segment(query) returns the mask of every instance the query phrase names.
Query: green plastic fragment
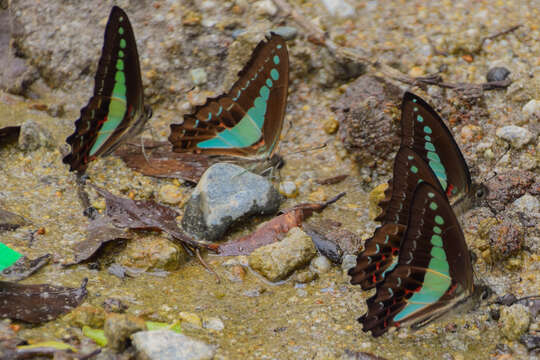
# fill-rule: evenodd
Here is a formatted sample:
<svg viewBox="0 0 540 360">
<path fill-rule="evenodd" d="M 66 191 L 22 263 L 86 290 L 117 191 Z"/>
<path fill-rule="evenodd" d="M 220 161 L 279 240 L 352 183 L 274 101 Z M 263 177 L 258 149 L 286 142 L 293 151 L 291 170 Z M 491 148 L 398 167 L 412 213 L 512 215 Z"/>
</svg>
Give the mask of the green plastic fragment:
<svg viewBox="0 0 540 360">
<path fill-rule="evenodd" d="M 175 322 L 171 324 L 161 322 L 145 321 L 148 331 L 166 329 L 179 333 L 182 333 L 182 330 L 180 322 Z"/>
<path fill-rule="evenodd" d="M 82 329 L 83 335 L 91 339 L 98 345 L 103 347 L 107 345 L 107 339 L 104 333 L 104 330 L 100 329 L 95 329 L 85 325 Z"/>
<path fill-rule="evenodd" d="M 0 271 L 2 271 L 7 268 L 13 265 L 16 261 L 20 259 L 23 255 L 10 248 L 4 244 L 0 242 Z"/>
<path fill-rule="evenodd" d="M 43 341 L 45 342 L 40 342 L 29 345 L 25 345 L 17 346 L 17 349 L 23 350 L 41 348 L 53 348 L 59 350 L 70 350 L 77 353 L 77 349 L 71 345 L 62 342 L 56 341 Z"/>
</svg>

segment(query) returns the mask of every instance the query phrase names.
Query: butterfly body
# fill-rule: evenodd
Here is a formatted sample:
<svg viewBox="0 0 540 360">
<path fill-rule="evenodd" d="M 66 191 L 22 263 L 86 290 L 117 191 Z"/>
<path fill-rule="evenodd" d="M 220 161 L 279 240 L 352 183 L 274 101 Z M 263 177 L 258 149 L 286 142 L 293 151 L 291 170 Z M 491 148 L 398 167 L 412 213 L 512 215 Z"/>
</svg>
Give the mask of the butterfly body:
<svg viewBox="0 0 540 360">
<path fill-rule="evenodd" d="M 74 133 L 65 140 L 72 148 L 71 153 L 64 158 L 63 162 L 70 165 L 70 170 L 75 170 L 82 173 L 86 170 L 88 163 L 98 157 L 109 155 L 124 141 L 139 134 L 152 114 L 150 107 L 144 105 L 143 90 L 138 56 L 135 39 L 131 25 L 125 12 L 115 5 L 111 10 L 104 37 L 104 45 L 95 78 L 94 94 L 87 105 L 81 109 L 81 116 L 75 123 L 76 128 Z"/>
<path fill-rule="evenodd" d="M 286 106 L 288 87 L 288 76 L 289 64 L 287 48 L 284 39 L 273 33 L 269 39 L 258 44 L 254 51 L 250 60 L 238 74 L 239 78 L 228 92 L 217 97 L 208 99 L 206 103 L 195 108 L 194 112 L 184 116 L 183 124 L 172 124 L 169 140 L 173 145 L 173 150 L 177 152 L 188 152 L 209 155 L 229 156 L 254 159 L 269 159 L 274 152 L 281 133 Z"/>
</svg>

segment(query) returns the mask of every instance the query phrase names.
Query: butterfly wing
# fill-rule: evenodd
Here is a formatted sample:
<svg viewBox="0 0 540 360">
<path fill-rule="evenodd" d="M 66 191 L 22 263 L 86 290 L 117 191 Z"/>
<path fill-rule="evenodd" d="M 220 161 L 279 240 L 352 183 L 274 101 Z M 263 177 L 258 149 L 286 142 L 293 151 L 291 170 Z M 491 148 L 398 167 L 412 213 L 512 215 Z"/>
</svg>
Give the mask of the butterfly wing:
<svg viewBox="0 0 540 360">
<path fill-rule="evenodd" d="M 472 267 L 465 239 L 458 222 L 446 197 L 426 181 L 417 186 L 411 207 L 408 225 L 402 240 L 396 267 L 387 274 L 383 282 L 377 285 L 376 294 L 367 300 L 368 312 L 358 320 L 363 324 L 363 331 L 372 331 L 372 336 L 380 336 L 392 326 L 399 327 L 411 323 L 415 324 L 424 323 L 441 315 L 446 311 L 472 294 L 473 288 Z"/>
<path fill-rule="evenodd" d="M 76 128 L 74 133 L 66 139 L 67 143 L 71 145 L 72 151 L 63 159 L 64 163 L 69 164 L 71 170 L 84 171 L 90 161 L 99 156 L 109 155 L 120 142 L 139 133 L 150 116 L 144 109 L 143 92 L 139 62 L 135 39 L 131 25 L 125 12 L 115 5 L 111 11 L 104 35 L 104 45 L 95 78 L 94 94 L 87 105 L 81 109 L 80 118 L 75 122 Z"/>
<path fill-rule="evenodd" d="M 391 197 L 378 205 L 383 206 L 383 212 L 375 219 L 384 225 L 376 229 L 374 235 L 365 242 L 365 249 L 357 256 L 357 265 L 348 271 L 351 278 L 351 284 L 360 284 L 364 290 L 371 289 L 384 279 L 385 274 L 396 265 L 401 239 L 409 218 L 409 208 L 416 188 L 419 182 L 426 182 L 433 185 L 437 190 L 443 192 L 437 178 L 425 161 L 412 149 L 405 147 L 401 147 L 398 152 L 394 161 L 394 177 L 392 181 Z"/>
<path fill-rule="evenodd" d="M 431 168 L 436 175 L 444 191 L 452 204 L 469 193 L 471 186 L 470 172 L 463 156 L 451 133 L 435 110 L 421 98 L 407 91 L 403 96 L 402 109 L 402 146 L 409 147 L 419 154 L 422 158 Z"/>
<path fill-rule="evenodd" d="M 193 113 L 185 116 L 182 124 L 172 124 L 169 140 L 173 145 L 173 151 L 201 153 L 211 155 L 226 155 L 242 157 L 250 157 L 261 155 L 268 157 L 273 153 L 281 132 L 287 102 L 289 61 L 287 49 L 284 39 L 273 33 L 269 39 L 258 44 L 254 51 L 250 60 L 238 74 L 239 78 L 228 93 L 207 100 L 205 104 L 197 107 Z"/>
</svg>

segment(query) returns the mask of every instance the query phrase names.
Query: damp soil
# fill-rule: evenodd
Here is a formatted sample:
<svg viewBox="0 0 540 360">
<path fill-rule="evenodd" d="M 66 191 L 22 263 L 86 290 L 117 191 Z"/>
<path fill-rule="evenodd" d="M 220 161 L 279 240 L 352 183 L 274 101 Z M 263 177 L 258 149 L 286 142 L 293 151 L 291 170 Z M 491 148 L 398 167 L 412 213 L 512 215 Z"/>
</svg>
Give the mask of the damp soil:
<svg viewBox="0 0 540 360">
<path fill-rule="evenodd" d="M 43 55 L 46 48 L 69 53 L 69 46 L 83 46 L 82 41 L 48 42 L 47 38 L 21 37 L 17 45 L 41 75 L 22 96 L 0 92 L 0 128 L 34 120 L 49 132 L 55 146 L 25 153 L 14 144 L 0 148 L 0 206 L 30 220 L 31 225 L 1 234 L 1 241 L 32 258 L 51 252 L 54 261 L 23 283 L 50 283 L 75 287 L 88 277 L 88 303 L 100 307 L 106 298 L 117 298 L 129 306 L 128 312 L 149 319 L 171 322 L 179 311 L 193 312 L 202 317 L 219 317 L 226 327 L 220 332 L 186 328 L 183 332 L 217 346 L 217 359 L 337 359 L 347 350 L 364 351 L 388 358 L 411 359 L 431 358 L 468 359 L 488 359 L 509 348 L 516 358 L 529 358 L 522 344 L 504 339 L 485 302 L 466 313 L 454 312 L 445 319 L 414 332 L 406 329 L 375 339 L 363 332 L 356 318 L 365 312 L 365 299 L 373 295 L 349 284 L 349 279 L 337 265 L 313 283 L 297 286 L 291 280 L 279 285 L 268 284 L 249 270 L 243 282 L 231 282 L 224 275 L 220 285 L 194 258 L 163 278 L 145 274 L 123 280 L 109 274 L 105 268 L 94 269 L 85 264 L 64 268 L 60 265 L 73 259 L 72 245 L 85 239 L 87 222 L 76 194 L 76 178 L 61 161 L 66 150 L 65 139 L 73 130 L 73 123 L 92 90 L 92 71 L 80 68 L 85 64 L 94 69 L 101 43 L 101 34 L 111 1 L 98 7 L 103 11 L 91 30 L 99 38 L 88 41 L 95 49 L 82 53 L 86 60 L 73 66 L 69 85 L 56 78 Z M 495 152 L 505 150 L 505 145 L 495 140 L 495 128 L 505 125 L 539 126 L 522 118 L 521 107 L 531 98 L 539 98 L 540 54 L 538 19 L 540 6 L 533 1 L 501 2 L 436 1 L 384 1 L 355 2 L 356 16 L 343 19 L 330 17 L 319 1 L 291 2 L 311 17 L 316 17 L 336 42 L 360 49 L 403 72 L 421 76 L 442 69 L 448 82 L 483 82 L 487 70 L 495 64 L 508 66 L 515 82 L 521 81 L 529 98 L 523 99 L 508 90 L 486 93 L 478 105 L 489 115 L 479 118 L 465 118 L 452 127 L 458 143 L 470 149 L 480 142 L 490 142 Z M 306 201 L 323 201 L 345 190 L 348 195 L 313 218 L 337 219 L 347 229 L 367 238 L 377 225 L 370 219 L 368 193 L 389 177 L 356 164 L 354 155 L 348 154 L 337 135 L 325 132 L 325 124 L 334 118 L 331 108 L 352 80 L 340 80 L 329 66 L 331 54 L 308 41 L 297 23 L 281 15 L 269 16 L 244 1 L 228 2 L 221 11 L 189 2 L 143 2 L 161 18 L 180 9 L 184 20 L 178 42 L 213 35 L 234 44 L 231 32 L 242 18 L 264 31 L 281 24 L 296 27 L 300 33 L 289 43 L 291 58 L 291 84 L 285 125 L 278 151 L 287 162 L 275 175 L 275 182 L 291 180 L 298 184 L 299 196 L 284 202 L 283 207 Z M 239 69 L 227 70 L 228 58 L 222 54 L 207 57 L 205 47 L 180 55 L 195 67 L 199 59 L 208 73 L 222 69 L 223 73 L 209 75 L 209 82 L 187 92 L 192 87 L 188 68 L 174 75 L 181 85 L 175 89 L 161 79 L 152 78 L 152 71 L 172 61 L 173 48 L 164 50 L 168 57 L 147 62 L 148 55 L 142 55 L 143 79 L 150 89 L 154 115 L 143 137 L 166 140 L 169 123 L 178 122 L 190 106 L 210 95 Z M 475 266 L 478 281 L 487 283 L 500 294 L 511 292 L 521 296 L 540 293 L 537 252 L 524 251 L 515 256 L 519 263 L 487 264 L 481 256 Z M 121 160 L 113 156 L 92 162 L 87 173 L 93 182 L 116 194 L 141 199 L 156 198 L 160 187 L 175 181 L 145 177 L 127 168 Z M 469 61 L 466 44 L 479 38 L 464 38 L 461 48 L 454 44 L 458 35 L 468 28 L 487 35 L 521 23 L 522 30 L 490 42 Z M 70 327 L 62 318 L 37 326 L 22 325 L 19 336 L 31 342 L 62 339 Z M 64 16 L 48 20 L 44 32 L 68 23 L 81 20 L 76 8 L 66 7 Z M 472 150 L 464 154 L 480 178 L 494 165 Z M 482 137 L 469 141 L 461 137 L 463 127 L 471 123 L 484 129 Z M 138 21 L 149 21 L 143 6 L 119 2 Z M 37 17 L 36 10 L 22 0 L 18 12 L 18 22 Z M 236 228 L 225 240 L 245 234 L 263 219 L 255 218 Z M 152 26 L 139 26 L 132 18 L 137 38 L 153 39 Z M 188 24 L 188 13 L 217 20 L 215 25 Z M 320 186 L 314 181 L 342 174 L 350 174 L 342 183 Z M 223 276 L 225 258 L 206 256 L 208 263 Z M 450 102 L 457 95 L 431 87 L 426 90 Z M 518 160 L 496 165 L 502 171 L 521 166 Z M 442 55 L 433 52 L 431 41 L 438 50 L 453 46 L 459 50 Z M 476 233 L 465 231 L 469 246 L 475 251 Z M 64 109 L 52 118 L 42 107 Z M 159 45 L 145 44 L 138 49 L 141 54 Z M 447 115 L 462 112 L 452 102 Z M 537 146 L 522 151 L 537 157 Z M 22 23 L 29 35 L 32 23 Z M 187 194 L 193 188 L 183 185 Z M 94 204 L 100 200 L 91 193 Z"/>
</svg>

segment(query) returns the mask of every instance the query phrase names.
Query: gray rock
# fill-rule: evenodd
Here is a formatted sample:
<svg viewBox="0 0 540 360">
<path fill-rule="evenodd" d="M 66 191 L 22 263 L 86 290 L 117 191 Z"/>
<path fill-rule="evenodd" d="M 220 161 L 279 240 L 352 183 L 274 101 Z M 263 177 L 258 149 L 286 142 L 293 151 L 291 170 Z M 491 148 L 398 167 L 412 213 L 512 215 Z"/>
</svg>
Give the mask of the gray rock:
<svg viewBox="0 0 540 360">
<path fill-rule="evenodd" d="M 225 328 L 224 324 L 222 320 L 216 317 L 208 317 L 203 320 L 203 328 L 210 330 L 217 331 L 221 331 Z"/>
<path fill-rule="evenodd" d="M 281 36 L 286 40 L 291 40 L 295 38 L 297 34 L 298 30 L 296 28 L 288 26 L 281 26 L 270 30 L 273 32 Z"/>
<path fill-rule="evenodd" d="M 284 181 L 279 184 L 279 192 L 283 195 L 288 198 L 291 198 L 296 197 L 297 193 L 298 195 L 298 190 L 296 185 L 294 182 L 290 181 Z"/>
<path fill-rule="evenodd" d="M 533 99 L 526 103 L 522 109 L 522 112 L 524 116 L 528 119 L 532 119 L 536 118 L 540 119 L 540 101 L 538 100 Z"/>
<path fill-rule="evenodd" d="M 54 146 L 53 138 L 49 132 L 38 124 L 32 120 L 26 120 L 21 126 L 18 143 L 19 148 L 24 151 L 32 151 L 36 150 L 41 147 L 46 147 L 50 148 Z"/>
<path fill-rule="evenodd" d="M 246 217 L 257 214 L 258 215 L 275 213 L 279 208 L 281 197 L 277 191 L 268 180 L 261 176 L 252 173 L 236 165 L 225 163 L 219 163 L 212 166 L 204 173 L 186 206 L 185 214 L 182 220 L 182 225 L 184 229 L 196 237 L 210 241 L 215 241 L 220 239 L 232 224 Z"/>
<path fill-rule="evenodd" d="M 509 307 L 503 307 L 501 310 L 499 322 L 501 326 L 501 332 L 507 339 L 512 340 L 516 340 L 522 335 L 526 332 L 529 326 L 530 322 L 529 312 L 525 306 L 520 304 L 515 304 Z"/>
<path fill-rule="evenodd" d="M 201 85 L 205 84 L 207 81 L 207 75 L 206 71 L 202 68 L 195 68 L 190 71 L 190 73 L 193 83 L 198 86 Z"/>
<path fill-rule="evenodd" d="M 19 227 L 27 225 L 29 222 L 23 217 L 14 213 L 4 210 L 0 208 L 0 231 L 5 230 L 13 230 Z"/>
<path fill-rule="evenodd" d="M 324 256 L 318 256 L 311 260 L 310 267 L 315 273 L 320 274 L 326 273 L 330 270 L 331 266 L 331 262 Z"/>
<path fill-rule="evenodd" d="M 203 342 L 181 334 L 168 330 L 158 330 L 156 331 L 147 331 L 135 333 L 132 337 L 132 342 L 137 351 L 137 360 L 209 360 L 213 358 L 215 354 L 215 348 Z"/>
<path fill-rule="evenodd" d="M 355 12 L 354 7 L 344 0 L 322 0 L 323 5 L 324 5 L 331 15 L 337 17 L 341 18 L 345 18 L 354 16 Z"/>
<path fill-rule="evenodd" d="M 286 237 L 282 241 L 261 247 L 252 252 L 249 257 L 249 263 L 250 267 L 264 276 L 264 277 L 273 282 L 279 281 L 284 279 L 297 269 L 304 267 L 316 254 L 316 249 L 310 237 L 297 227 L 295 227 L 288 232 Z"/>
<path fill-rule="evenodd" d="M 533 138 L 533 134 L 529 130 L 519 126 L 511 125 L 509 126 L 505 126 L 497 129 L 496 132 L 496 136 L 509 142 L 516 148 L 519 148 L 530 142 Z"/>
<path fill-rule="evenodd" d="M 527 193 L 526 194 L 517 199 L 513 202 L 513 206 L 519 211 L 525 212 L 525 213 L 529 214 L 534 213 L 538 213 L 540 210 L 540 201 L 535 197 Z"/>
<path fill-rule="evenodd" d="M 497 81 L 502 81 L 506 79 L 510 73 L 510 72 L 507 68 L 503 67 L 494 67 L 490 69 L 486 75 L 486 79 L 488 82 Z"/>
</svg>

